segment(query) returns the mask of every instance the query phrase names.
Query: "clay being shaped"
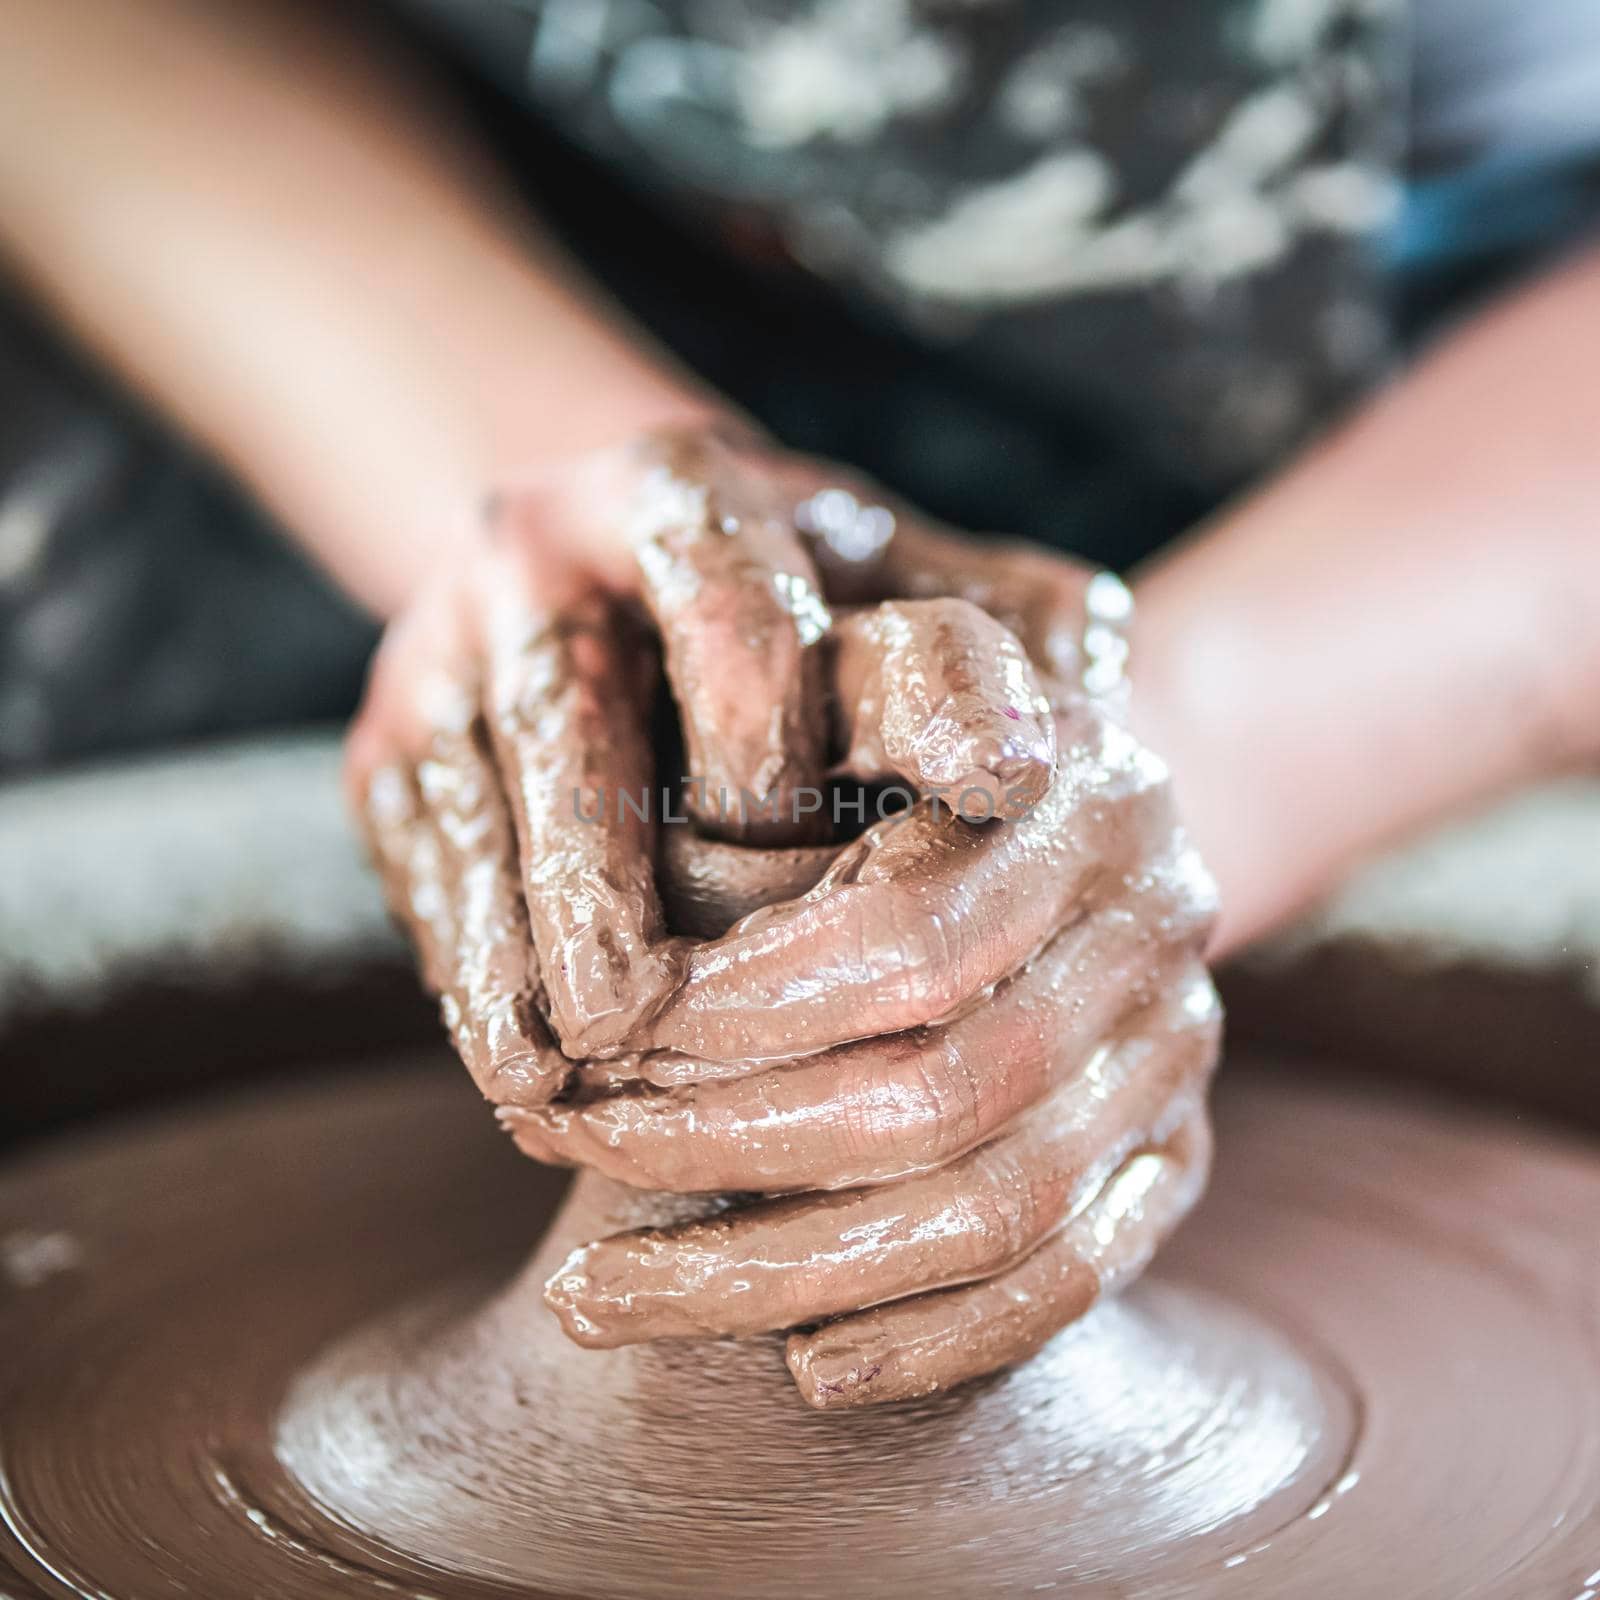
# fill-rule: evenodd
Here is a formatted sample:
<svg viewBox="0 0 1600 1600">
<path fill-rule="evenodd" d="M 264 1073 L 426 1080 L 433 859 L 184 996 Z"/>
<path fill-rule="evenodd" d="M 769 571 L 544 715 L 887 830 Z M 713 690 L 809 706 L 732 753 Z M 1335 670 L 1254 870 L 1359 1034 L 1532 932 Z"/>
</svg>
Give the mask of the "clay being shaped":
<svg viewBox="0 0 1600 1600">
<path fill-rule="evenodd" d="M 356 772 L 376 855 L 464 1057 L 521 1148 L 547 1162 L 578 1164 L 641 1190 L 707 1198 L 670 1222 L 587 1241 L 552 1275 L 546 1298 L 572 1340 L 591 1347 L 792 1330 L 786 1356 L 800 1394 L 816 1408 L 902 1400 L 956 1384 L 1031 1354 L 1110 1287 L 1138 1273 L 1198 1196 L 1210 1159 L 1203 1097 L 1217 1050 L 1219 1012 L 1202 960 L 1214 892 L 1174 816 L 1165 769 L 1121 725 L 1114 700 L 1127 593 L 1109 577 L 1033 557 L 1029 591 L 1015 551 L 985 563 L 956 540 L 833 483 L 801 485 L 788 458 L 713 437 L 675 437 L 596 462 L 531 502 L 501 495 L 480 569 L 468 570 L 429 674 L 381 662 L 367 724 L 399 696 L 408 710 L 383 762 Z M 651 636 L 600 586 L 551 593 L 543 556 L 558 517 L 604 519 L 626 528 L 682 735 L 653 750 L 646 736 Z M 851 836 L 822 811 L 825 779 L 896 789 L 905 805 Z M 666 766 L 677 743 L 692 767 L 680 777 Z M 1015 619 L 1020 636 L 970 595 Z"/>
</svg>

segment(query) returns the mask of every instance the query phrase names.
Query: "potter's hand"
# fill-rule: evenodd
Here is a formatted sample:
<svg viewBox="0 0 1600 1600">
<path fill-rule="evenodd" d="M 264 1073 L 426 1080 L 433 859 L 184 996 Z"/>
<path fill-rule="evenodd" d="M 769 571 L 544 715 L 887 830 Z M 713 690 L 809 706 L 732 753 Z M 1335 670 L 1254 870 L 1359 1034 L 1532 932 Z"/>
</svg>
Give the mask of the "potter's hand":
<svg viewBox="0 0 1600 1600">
<path fill-rule="evenodd" d="M 682 977 L 686 941 L 667 935 L 651 871 L 652 835 L 638 807 L 655 791 L 645 724 L 656 677 L 656 654 L 637 601 L 652 614 L 679 686 L 690 757 L 717 782 L 750 786 L 785 802 L 793 784 L 820 773 L 821 751 L 801 703 L 821 699 L 812 642 L 826 621 L 810 561 L 787 517 L 775 515 L 764 480 L 710 433 L 682 433 L 596 454 L 500 491 L 386 635 L 348 745 L 347 781 L 397 916 L 411 934 L 456 1044 L 479 1086 L 497 1104 L 538 1105 L 562 1087 L 575 1060 L 615 1047 L 658 1010 Z"/>
<path fill-rule="evenodd" d="M 1164 772 L 1067 673 L 1082 670 L 1084 574 L 1038 553 L 1008 552 L 989 570 L 972 546 L 902 524 L 876 559 L 880 574 L 903 532 L 923 547 L 904 587 L 948 587 L 1004 599 L 1035 647 L 1017 707 L 1048 687 L 1060 762 L 1045 792 L 1015 819 L 976 828 L 927 802 L 849 845 L 808 895 L 751 915 L 722 938 L 689 953 L 686 981 L 648 1029 L 653 1052 L 585 1069 L 575 1101 L 505 1118 L 526 1150 L 547 1159 L 581 1163 L 638 1186 L 681 1191 L 827 1192 L 767 1202 L 682 1227 L 617 1236 L 577 1252 L 550 1284 L 549 1297 L 573 1337 L 598 1346 L 672 1335 L 744 1333 L 832 1321 L 790 1337 L 789 1363 L 806 1398 L 820 1406 L 902 1398 L 961 1381 L 1022 1357 L 1143 1263 L 1198 1196 L 1209 1155 L 1202 1097 L 1217 1048 L 1218 1010 L 1199 956 L 1214 908 L 1211 886 L 1174 821 Z M 840 744 L 869 773 L 888 764 L 914 784 L 931 776 L 904 752 L 949 750 L 951 725 L 999 728 L 1009 719 L 978 664 L 1016 657 L 1003 629 L 951 651 L 951 641 L 984 624 L 968 603 L 937 601 L 860 612 L 835 629 L 834 674 L 843 712 Z M 709 853 L 723 878 L 737 877 L 741 852 L 683 842 L 668 850 L 668 884 Z M 811 1049 L 844 995 L 855 1038 L 777 1063 L 797 1024 Z M 744 852 L 742 871 L 783 881 L 805 852 Z M 926 1000 L 905 976 L 924 973 L 949 987 L 943 1008 L 905 1020 L 899 1008 Z M 882 922 L 848 916 L 851 895 L 879 897 Z M 873 598 L 868 584 L 832 582 L 829 597 Z M 853 650 L 871 641 L 872 671 L 849 671 Z M 948 716 L 956 683 L 971 690 L 961 716 Z M 1051 581 L 1007 584 L 1031 566 Z M 1024 764 L 1032 800 L 1038 763 Z M 971 738 L 957 766 L 974 767 Z M 1102 669 L 1117 653 L 1101 638 Z"/>
<path fill-rule="evenodd" d="M 900 1399 L 943 1388 L 1029 1355 L 1112 1285 L 1138 1271 L 1199 1195 L 1208 1155 L 1203 1096 L 1217 1050 L 1219 1010 L 1199 955 L 1212 910 L 1211 888 L 1166 813 L 1163 785 L 1131 776 L 1144 761 L 1112 730 L 1082 746 L 1062 726 L 1063 773 L 1026 820 L 975 831 L 974 852 L 995 852 L 989 898 L 1018 911 L 1029 892 L 1057 890 L 1058 931 L 1022 969 L 944 1026 L 918 1028 L 728 1078 L 707 1063 L 668 1057 L 645 1070 L 674 1089 L 637 1088 L 508 1120 L 525 1148 L 659 1189 L 822 1192 L 765 1201 L 680 1227 L 613 1236 L 574 1253 L 546 1292 L 572 1337 L 600 1346 L 660 1337 L 792 1328 L 787 1358 L 803 1396 L 818 1407 Z M 925 816 L 912 816 L 885 840 L 927 860 L 934 846 Z M 1100 870 L 1076 871 L 1067 852 L 1101 845 Z"/>
</svg>

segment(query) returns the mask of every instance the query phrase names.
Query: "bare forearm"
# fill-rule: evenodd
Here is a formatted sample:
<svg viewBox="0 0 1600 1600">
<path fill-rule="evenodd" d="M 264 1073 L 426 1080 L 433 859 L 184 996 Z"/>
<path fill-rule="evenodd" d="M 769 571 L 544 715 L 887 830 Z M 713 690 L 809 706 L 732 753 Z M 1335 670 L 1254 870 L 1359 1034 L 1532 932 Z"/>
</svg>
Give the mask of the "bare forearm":
<svg viewBox="0 0 1600 1600">
<path fill-rule="evenodd" d="M 76 0 L 71 6 L 0 0 L 0 246 L 102 354 L 225 460 L 363 601 L 385 614 L 402 602 L 462 512 L 502 471 L 586 448 L 660 422 L 703 412 L 711 403 L 566 281 L 490 170 L 403 63 L 387 60 L 332 7 L 279 0 Z"/>
<path fill-rule="evenodd" d="M 1140 581 L 1139 722 L 1150 743 L 1171 755 L 1181 799 L 1224 890 L 1223 948 L 1235 946 L 1292 913 L 1373 847 L 1429 819 L 1513 785 L 1600 757 L 1600 301 L 1600 256 L 1580 260 L 1469 326 L 1283 479 L 1228 513 Z"/>
</svg>

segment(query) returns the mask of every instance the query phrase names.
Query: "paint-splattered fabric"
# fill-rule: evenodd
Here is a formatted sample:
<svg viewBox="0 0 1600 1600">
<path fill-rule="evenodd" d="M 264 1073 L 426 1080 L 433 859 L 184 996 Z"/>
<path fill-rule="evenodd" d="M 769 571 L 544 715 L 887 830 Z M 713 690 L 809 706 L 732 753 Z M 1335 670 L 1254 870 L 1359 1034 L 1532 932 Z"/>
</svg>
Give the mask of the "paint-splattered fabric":
<svg viewBox="0 0 1600 1600">
<path fill-rule="evenodd" d="M 1379 372 L 1389 352 L 1371 240 L 1396 215 L 1405 11 L 1387 0 L 934 0 L 541 0 L 423 0 L 481 67 L 581 143 L 709 220 L 758 217 L 789 259 L 939 348 L 1011 383 L 1112 412 L 1154 452 L 1209 487 L 1233 482 L 1278 456 Z"/>
</svg>

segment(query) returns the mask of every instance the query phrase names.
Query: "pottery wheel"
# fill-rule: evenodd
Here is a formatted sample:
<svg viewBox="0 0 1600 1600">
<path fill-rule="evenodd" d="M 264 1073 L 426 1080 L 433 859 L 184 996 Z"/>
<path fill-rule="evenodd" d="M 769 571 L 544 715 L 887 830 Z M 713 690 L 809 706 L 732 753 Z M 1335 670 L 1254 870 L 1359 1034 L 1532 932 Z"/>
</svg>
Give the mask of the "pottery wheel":
<svg viewBox="0 0 1600 1600">
<path fill-rule="evenodd" d="M 814 1414 L 794 1394 L 771 1340 L 579 1352 L 512 1287 L 562 1185 L 508 1148 L 456 1067 L 434 1059 L 96 1132 L 14 1165 L 0 1186 L 0 1594 L 151 1600 L 426 1595 L 767 1596 L 1016 1594 L 1575 1599 L 1600 1589 L 1600 1150 L 1509 1122 L 1313 1081 L 1311 1068 L 1223 1070 L 1213 1189 L 1147 1281 L 1066 1333 L 1024 1368 L 919 1405 Z"/>
</svg>

